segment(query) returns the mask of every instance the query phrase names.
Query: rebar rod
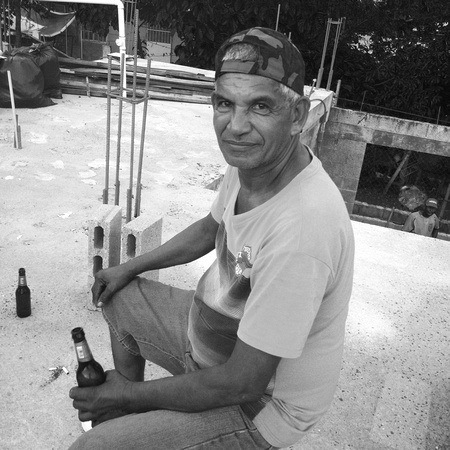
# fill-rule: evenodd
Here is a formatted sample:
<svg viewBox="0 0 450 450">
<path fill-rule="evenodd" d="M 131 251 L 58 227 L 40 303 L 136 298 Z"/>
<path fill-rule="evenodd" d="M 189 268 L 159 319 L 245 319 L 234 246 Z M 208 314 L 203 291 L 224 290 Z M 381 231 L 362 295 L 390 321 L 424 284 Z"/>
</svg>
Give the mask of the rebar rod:
<svg viewBox="0 0 450 450">
<path fill-rule="evenodd" d="M 342 23 L 342 19 L 340 19 L 336 22 L 333 22 L 337 25 L 336 30 L 334 46 L 332 55 L 332 59 L 329 72 L 326 90 L 330 90 L 332 80 L 334 71 L 334 67 L 335 59 L 337 51 L 338 43 L 339 42 Z"/>
<path fill-rule="evenodd" d="M 13 118 L 14 130 L 14 147 L 21 149 L 17 120 L 17 117 L 15 111 L 15 103 L 13 87 L 11 74 L 10 70 L 7 70 L 7 74 L 11 104 Z"/>
<path fill-rule="evenodd" d="M 132 211 L 133 180 L 134 170 L 134 152 L 135 130 L 136 102 L 136 91 L 137 69 L 137 50 L 138 40 L 139 24 L 138 26 L 139 18 L 139 12 L 137 8 L 135 11 L 134 26 L 135 24 L 134 47 L 134 60 L 132 100 L 132 112 L 131 133 L 130 164 L 129 187 L 127 191 L 127 198 L 126 221 L 127 222 L 131 221 Z"/>
<path fill-rule="evenodd" d="M 278 4 L 277 13 L 276 23 L 275 30 L 278 31 L 279 20 L 280 16 L 280 12 L 281 4 Z"/>
<path fill-rule="evenodd" d="M 110 157 L 110 144 L 111 122 L 111 80 L 112 60 L 112 56 L 108 54 L 108 65 L 107 88 L 107 112 L 106 135 L 106 151 L 105 174 L 105 187 L 103 193 L 103 203 L 108 205 L 109 187 L 109 179 Z"/>
<path fill-rule="evenodd" d="M 320 88 L 324 70 L 324 64 L 328 43 L 331 24 L 331 19 L 329 18 L 327 22 L 327 26 L 325 36 L 322 54 L 321 62 L 318 74 L 317 81 L 317 89 L 319 89 Z"/>
<path fill-rule="evenodd" d="M 125 79 L 125 85 L 127 80 L 124 78 L 125 57 L 121 57 L 120 78 L 120 83 L 118 101 L 119 99 L 119 107 L 118 126 L 117 141 L 116 164 L 116 168 L 115 191 L 115 205 L 119 205 L 120 185 L 119 173 L 120 169 L 121 143 L 122 122 L 123 108 L 123 97 L 124 87 L 123 89 L 124 82 L 123 80 Z"/>
<path fill-rule="evenodd" d="M 3 20 L 0 20 L 0 50 L 3 54 L 3 44 L 4 28 L 6 28 L 6 19 L 5 4 L 4 0 L 2 0 L 2 9 L 1 13 L 3 17 Z M 2 27 L 2 22 L 4 25 L 4 27 Z M 5 35 L 6 37 L 6 32 Z"/>
<path fill-rule="evenodd" d="M 142 186 L 141 183 L 144 147 L 146 126 L 148 99 L 150 77 L 151 61 L 150 57 L 147 56 L 147 63 L 146 80 L 144 94 L 143 117 L 141 134 L 140 149 L 138 171 L 136 190 L 135 211 L 134 217 L 138 217 L 140 215 L 141 195 Z"/>
</svg>

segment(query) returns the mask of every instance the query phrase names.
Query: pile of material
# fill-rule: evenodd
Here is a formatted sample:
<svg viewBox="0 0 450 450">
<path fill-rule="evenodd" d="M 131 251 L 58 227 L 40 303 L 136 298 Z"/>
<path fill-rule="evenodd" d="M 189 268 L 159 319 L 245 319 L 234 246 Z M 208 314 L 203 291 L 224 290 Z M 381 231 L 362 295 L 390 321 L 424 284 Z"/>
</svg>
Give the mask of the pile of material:
<svg viewBox="0 0 450 450">
<path fill-rule="evenodd" d="M 51 44 L 41 43 L 26 47 L 22 47 L 5 53 L 0 60 L 0 107 L 11 108 L 11 96 L 8 82 L 7 71 L 11 73 L 15 102 L 15 106 L 21 108 L 36 108 L 55 104 L 50 98 L 62 98 L 60 87 L 60 73 L 57 55 Z"/>
<path fill-rule="evenodd" d="M 149 98 L 195 103 L 209 103 L 211 94 L 214 88 L 214 78 L 199 71 L 185 69 L 181 66 L 167 65 L 171 68 L 163 68 L 153 67 L 153 62 L 150 73 Z M 86 61 L 60 57 L 59 61 L 61 73 L 60 85 L 63 93 L 81 95 L 105 97 L 107 92 L 108 63 L 99 61 Z M 126 63 L 127 87 L 133 86 L 133 76 L 136 71 L 136 96 L 141 98 L 144 94 L 146 71 L 146 60 L 139 60 L 135 71 L 135 66 L 132 60 Z M 113 90 L 119 88 L 120 72 L 120 65 L 118 61 L 113 61 L 111 73 L 111 86 Z"/>
</svg>

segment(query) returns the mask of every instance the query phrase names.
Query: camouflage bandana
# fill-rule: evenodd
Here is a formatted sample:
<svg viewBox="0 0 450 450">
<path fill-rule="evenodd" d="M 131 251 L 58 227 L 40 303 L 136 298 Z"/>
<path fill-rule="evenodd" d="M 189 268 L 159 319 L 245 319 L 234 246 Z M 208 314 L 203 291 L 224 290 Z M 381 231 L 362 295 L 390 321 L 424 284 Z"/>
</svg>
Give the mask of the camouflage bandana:
<svg viewBox="0 0 450 450">
<path fill-rule="evenodd" d="M 274 30 L 266 28 L 256 27 L 237 33 L 224 42 L 216 54 L 215 65 L 216 69 L 215 76 L 216 80 L 225 73 L 240 73 L 257 75 L 272 79 L 285 85 L 292 89 L 299 94 L 303 95 L 305 69 L 304 62 L 300 52 L 284 35 Z M 223 58 L 228 48 L 236 43 L 244 43 L 253 45 L 256 49 L 258 53 L 258 61 L 238 60 L 222 61 Z"/>
</svg>

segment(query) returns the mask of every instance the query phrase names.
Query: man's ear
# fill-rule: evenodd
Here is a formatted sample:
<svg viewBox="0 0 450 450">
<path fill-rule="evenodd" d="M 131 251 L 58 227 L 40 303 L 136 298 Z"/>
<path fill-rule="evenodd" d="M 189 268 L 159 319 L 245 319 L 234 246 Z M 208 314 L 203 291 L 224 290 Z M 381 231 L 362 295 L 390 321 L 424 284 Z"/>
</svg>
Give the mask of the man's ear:
<svg viewBox="0 0 450 450">
<path fill-rule="evenodd" d="M 302 96 L 297 102 L 293 110 L 292 124 L 291 131 L 291 135 L 293 136 L 301 133 L 308 117 L 310 106 L 310 100 L 307 96 Z"/>
</svg>

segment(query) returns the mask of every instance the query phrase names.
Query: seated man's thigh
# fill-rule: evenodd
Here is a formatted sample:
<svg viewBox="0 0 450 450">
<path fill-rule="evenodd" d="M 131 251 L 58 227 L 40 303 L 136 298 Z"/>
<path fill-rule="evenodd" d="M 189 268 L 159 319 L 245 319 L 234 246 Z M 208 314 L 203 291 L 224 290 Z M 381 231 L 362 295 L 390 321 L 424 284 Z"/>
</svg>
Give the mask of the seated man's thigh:
<svg viewBox="0 0 450 450">
<path fill-rule="evenodd" d="M 272 448 L 261 436 L 255 427 L 238 406 L 232 406 L 196 413 L 188 413 L 164 410 L 126 416 L 103 423 L 80 437 L 69 450 L 79 450 L 83 449 L 96 450 L 153 449 L 157 450 L 198 449 L 210 450 L 217 449 L 267 449 Z"/>
<path fill-rule="evenodd" d="M 138 277 L 116 294 L 103 308 L 103 314 L 117 340 L 132 354 L 139 355 L 163 367 L 172 373 L 183 373 L 185 369 L 185 356 L 189 346 L 187 335 L 187 327 L 189 311 L 193 296 L 193 291 L 184 290 L 142 278 Z"/>
</svg>

